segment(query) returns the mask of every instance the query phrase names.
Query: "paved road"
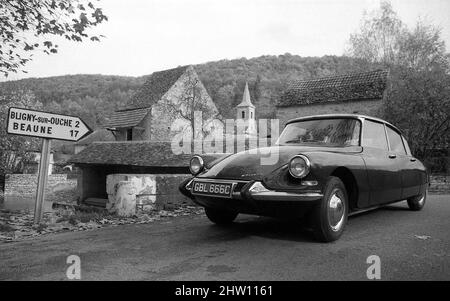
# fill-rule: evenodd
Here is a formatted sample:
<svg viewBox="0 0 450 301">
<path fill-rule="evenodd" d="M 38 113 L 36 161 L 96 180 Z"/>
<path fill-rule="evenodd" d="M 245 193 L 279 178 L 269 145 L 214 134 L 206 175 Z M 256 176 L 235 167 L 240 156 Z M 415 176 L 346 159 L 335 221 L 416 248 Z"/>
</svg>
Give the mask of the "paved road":
<svg viewBox="0 0 450 301">
<path fill-rule="evenodd" d="M 235 224 L 227 228 L 215 227 L 203 216 L 184 217 L 143 225 L 132 225 L 108 228 L 87 232 L 63 233 L 22 242 L 0 245 L 0 279 L 27 280 L 65 280 L 67 255 L 75 254 L 81 257 L 82 280 L 139 280 L 144 279 L 153 280 L 366 280 L 367 256 L 374 254 L 381 258 L 381 279 L 386 280 L 450 280 L 450 196 L 446 195 L 430 196 L 424 211 L 416 212 L 409 211 L 405 202 L 351 217 L 343 237 L 338 241 L 330 244 L 316 243 L 308 230 L 295 228 L 293 224 L 272 219 L 247 216 L 239 217 Z"/>
</svg>

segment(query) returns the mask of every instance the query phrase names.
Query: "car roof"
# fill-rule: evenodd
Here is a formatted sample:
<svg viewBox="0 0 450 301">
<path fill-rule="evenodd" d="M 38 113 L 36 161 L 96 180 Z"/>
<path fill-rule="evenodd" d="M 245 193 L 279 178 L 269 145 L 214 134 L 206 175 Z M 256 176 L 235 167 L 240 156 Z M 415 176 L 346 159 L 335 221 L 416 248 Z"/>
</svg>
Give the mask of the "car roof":
<svg viewBox="0 0 450 301">
<path fill-rule="evenodd" d="M 400 129 L 388 122 L 382 119 L 370 116 L 359 114 L 325 114 L 321 115 L 314 115 L 301 117 L 289 120 L 286 124 L 287 125 L 291 123 L 301 121 L 318 119 L 337 118 L 345 118 L 362 119 L 366 119 L 382 123 L 388 125 L 400 133 L 402 133 Z"/>
</svg>

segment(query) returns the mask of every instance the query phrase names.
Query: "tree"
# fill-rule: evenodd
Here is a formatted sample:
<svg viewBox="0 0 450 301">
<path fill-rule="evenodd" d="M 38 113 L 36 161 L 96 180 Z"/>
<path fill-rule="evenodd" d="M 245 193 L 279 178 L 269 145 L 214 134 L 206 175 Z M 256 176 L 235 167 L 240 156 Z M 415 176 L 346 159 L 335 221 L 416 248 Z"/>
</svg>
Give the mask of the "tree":
<svg viewBox="0 0 450 301">
<path fill-rule="evenodd" d="M 232 101 L 234 97 L 234 85 L 230 84 L 228 84 L 219 88 L 216 94 L 215 101 L 222 115 L 226 118 L 234 118 L 235 116 L 235 110 Z"/>
<path fill-rule="evenodd" d="M 450 76 L 441 70 L 429 71 L 411 72 L 410 69 L 403 67 L 397 67 L 391 71 L 391 76 L 394 80 L 387 93 L 385 118 L 403 129 L 406 137 L 414 154 L 421 158 L 427 158 L 433 155 L 432 150 L 447 150 L 450 143 Z"/>
<path fill-rule="evenodd" d="M 370 63 L 374 63 L 388 68 L 398 66 L 402 66 L 410 68 L 415 71 L 422 71 L 436 69 L 448 69 L 448 55 L 446 51 L 445 43 L 442 39 L 441 34 L 441 29 L 432 25 L 419 20 L 413 29 L 410 29 L 401 21 L 389 2 L 386 1 L 381 3 L 379 10 L 364 14 L 362 23 L 359 31 L 350 35 L 349 44 L 346 51 L 348 55 L 355 58 L 362 59 Z"/>
<path fill-rule="evenodd" d="M 381 66 L 390 70 L 389 83 L 386 95 L 386 104 L 384 112 L 385 119 L 400 127 L 405 132 L 414 155 L 426 160 L 433 155 L 433 151 L 440 150 L 443 156 L 447 155 L 450 137 L 450 85 L 449 62 L 444 41 L 442 39 L 440 29 L 430 24 L 419 21 L 412 30 L 406 27 L 397 16 L 389 2 L 383 2 L 379 10 L 373 13 L 371 18 L 365 15 L 360 31 L 350 37 L 348 52 L 353 56 Z M 438 168 L 431 165 L 431 169 Z"/>
<path fill-rule="evenodd" d="M 91 28 L 107 20 L 101 9 L 97 7 L 91 2 L 86 0 L 0 0 L 0 72 L 7 76 L 12 72 L 16 73 L 23 68 L 32 57 L 30 53 L 36 50 L 40 50 L 48 54 L 57 53 L 58 46 L 48 39 L 52 36 L 60 36 L 72 41 L 82 42 L 86 39 L 93 41 L 99 41 L 100 37 L 95 35 L 89 35 L 88 32 Z"/>
<path fill-rule="evenodd" d="M 441 37 L 441 29 L 429 24 L 419 21 L 416 25 L 413 30 L 409 30 L 404 32 L 400 39 L 400 50 L 398 54 L 397 65 L 404 66 L 416 71 L 448 70 L 449 66 L 448 54 L 446 54 L 446 47 L 444 42 Z"/>
<path fill-rule="evenodd" d="M 23 166 L 23 163 L 29 160 L 34 156 L 31 151 L 35 151 L 39 149 L 39 139 L 29 137 L 6 134 L 8 110 L 10 106 L 34 109 L 42 109 L 42 103 L 36 100 L 33 94 L 28 91 L 23 90 L 19 90 L 7 95 L 2 95 L 0 98 L 0 183 L 1 183 L 5 174 L 20 172 Z"/>
<path fill-rule="evenodd" d="M 350 35 L 349 46 L 347 50 L 347 55 L 357 58 L 361 58 L 373 63 L 380 63 L 384 65 L 396 64 L 400 50 L 402 37 L 405 33 L 405 29 L 404 25 L 393 9 L 390 3 L 385 1 L 381 3 L 380 9 L 369 13 L 365 11 L 359 32 Z"/>
</svg>

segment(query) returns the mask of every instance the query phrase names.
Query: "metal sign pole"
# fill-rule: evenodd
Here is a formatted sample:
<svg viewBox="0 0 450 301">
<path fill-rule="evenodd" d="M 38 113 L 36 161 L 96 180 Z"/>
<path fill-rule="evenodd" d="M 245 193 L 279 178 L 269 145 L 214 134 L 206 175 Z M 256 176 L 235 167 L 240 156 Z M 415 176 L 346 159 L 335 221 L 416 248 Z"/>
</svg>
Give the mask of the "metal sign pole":
<svg viewBox="0 0 450 301">
<path fill-rule="evenodd" d="M 44 138 L 42 142 L 41 156 L 40 161 L 39 168 L 38 181 L 35 206 L 34 223 L 39 224 L 41 220 L 43 212 L 43 208 L 45 196 L 45 191 L 48 175 L 48 171 L 50 154 L 50 150 L 51 140 Z"/>
</svg>

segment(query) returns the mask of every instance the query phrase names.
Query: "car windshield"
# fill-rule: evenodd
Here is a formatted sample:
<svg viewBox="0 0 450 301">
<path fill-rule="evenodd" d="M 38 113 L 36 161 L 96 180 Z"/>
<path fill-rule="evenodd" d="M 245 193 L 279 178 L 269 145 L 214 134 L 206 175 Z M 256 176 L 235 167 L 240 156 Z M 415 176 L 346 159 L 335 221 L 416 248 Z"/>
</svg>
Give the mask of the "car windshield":
<svg viewBox="0 0 450 301">
<path fill-rule="evenodd" d="M 352 146 L 359 146 L 360 121 L 356 119 L 346 118 L 334 118 L 332 119 L 317 119 L 294 122 L 287 125 L 281 134 L 278 140 L 278 145 L 295 144 L 316 145 L 333 147 Z"/>
</svg>

